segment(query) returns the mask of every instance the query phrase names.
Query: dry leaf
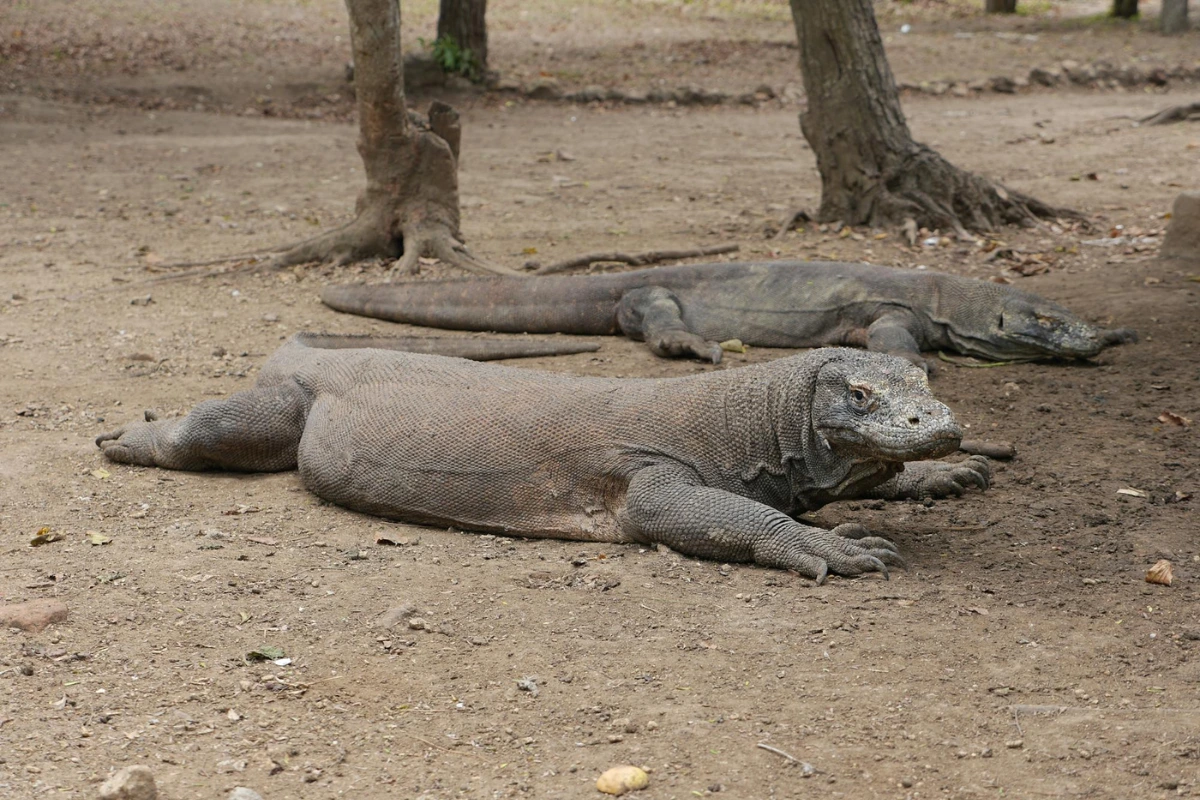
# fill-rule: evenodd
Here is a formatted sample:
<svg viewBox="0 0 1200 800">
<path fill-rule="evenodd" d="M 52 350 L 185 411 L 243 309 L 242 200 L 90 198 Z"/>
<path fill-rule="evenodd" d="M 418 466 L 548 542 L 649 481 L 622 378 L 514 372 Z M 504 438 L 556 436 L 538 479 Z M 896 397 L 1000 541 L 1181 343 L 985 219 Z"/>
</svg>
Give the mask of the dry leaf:
<svg viewBox="0 0 1200 800">
<path fill-rule="evenodd" d="M 1184 427 L 1191 426 L 1192 420 L 1188 418 L 1168 410 L 1164 410 L 1157 418 L 1160 422 Z"/>
<path fill-rule="evenodd" d="M 734 338 L 719 343 L 720 349 L 727 352 L 744 353 L 746 352 L 746 347 L 741 340 Z"/>
<path fill-rule="evenodd" d="M 89 530 L 85 534 L 90 544 L 94 546 L 98 546 L 108 544 L 113 540 L 109 537 L 104 535 L 97 531 Z"/>
<path fill-rule="evenodd" d="M 1147 493 L 1141 490 L 1130 488 L 1123 488 L 1118 490 L 1116 494 L 1144 498 L 1149 496 Z"/>
<path fill-rule="evenodd" d="M 95 477 L 99 479 L 106 479 L 110 477 L 110 473 L 106 470 L 102 468 L 99 468 L 91 470 L 90 474 Z"/>
<path fill-rule="evenodd" d="M 1154 564 L 1147 572 L 1145 578 L 1146 582 L 1161 585 L 1170 586 L 1173 578 L 1172 573 L 1172 565 L 1170 561 L 1165 559 L 1161 559 Z"/>
<path fill-rule="evenodd" d="M 35 547 L 50 543 L 59 541 L 64 538 L 62 534 L 53 531 L 48 527 L 44 527 L 39 529 L 34 538 L 30 540 L 30 545 Z"/>
<path fill-rule="evenodd" d="M 262 537 L 252 537 L 246 537 L 247 541 L 274 547 L 279 545 L 278 540 Z"/>
</svg>

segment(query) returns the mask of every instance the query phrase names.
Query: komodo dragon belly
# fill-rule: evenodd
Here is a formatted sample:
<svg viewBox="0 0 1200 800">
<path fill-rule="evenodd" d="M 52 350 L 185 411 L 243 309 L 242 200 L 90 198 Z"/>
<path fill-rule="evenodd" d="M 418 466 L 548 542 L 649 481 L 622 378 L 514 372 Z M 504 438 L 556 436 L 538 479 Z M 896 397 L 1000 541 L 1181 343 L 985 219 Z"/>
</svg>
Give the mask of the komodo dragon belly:
<svg viewBox="0 0 1200 800">
<path fill-rule="evenodd" d="M 580 444 L 578 429 L 573 437 L 567 420 L 533 420 L 511 404 L 483 401 L 466 393 L 451 395 L 394 387 L 384 393 L 376 386 L 332 396 L 319 396 L 310 411 L 299 448 L 298 465 L 305 486 L 324 499 L 366 513 L 421 524 L 445 525 L 512 535 L 598 541 L 623 541 L 615 517 L 624 503 L 624 481 L 604 471 L 605 451 Z"/>
</svg>

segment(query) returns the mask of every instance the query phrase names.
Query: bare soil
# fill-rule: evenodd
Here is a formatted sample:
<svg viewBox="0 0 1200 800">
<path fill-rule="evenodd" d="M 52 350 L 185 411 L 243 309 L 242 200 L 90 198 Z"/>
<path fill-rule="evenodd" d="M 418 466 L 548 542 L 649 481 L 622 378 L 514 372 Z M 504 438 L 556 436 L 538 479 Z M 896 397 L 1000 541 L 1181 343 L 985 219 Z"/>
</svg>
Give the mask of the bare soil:
<svg viewBox="0 0 1200 800">
<path fill-rule="evenodd" d="M 531 103 L 462 94 L 464 228 L 475 254 L 513 267 L 594 250 L 635 250 L 739 242 L 742 258 L 838 258 L 1010 280 L 1101 321 L 1139 329 L 1142 343 L 1108 351 L 1093 364 L 1025 364 L 979 369 L 944 366 L 933 387 L 977 437 L 1015 443 L 1018 458 L 999 466 L 993 489 L 949 502 L 835 505 L 816 516 L 823 525 L 857 520 L 899 543 L 910 571 L 816 586 L 787 572 L 698 561 L 632 547 L 510 539 L 388 523 L 322 503 L 294 475 L 193 474 L 122 467 L 103 462 L 92 438 L 151 407 L 170 414 L 248 386 L 265 357 L 294 330 L 395 331 L 398 326 L 335 314 L 316 301 L 325 282 L 381 278 L 386 265 L 227 272 L 178 279 L 171 263 L 266 251 L 348 219 L 363 178 L 349 122 L 126 107 L 103 100 L 94 88 L 138 81 L 145 98 L 176 96 L 183 85 L 232 99 L 265 86 L 264 60 L 281 74 L 314 70 L 336 84 L 346 20 L 339 4 L 151 2 L 10 4 L 0 22 L 7 90 L 0 103 L 0 603 L 59 598 L 71 616 L 39 633 L 0 631 L 0 794 L 14 798 L 87 798 L 114 768 L 148 764 L 165 798 L 216 798 L 242 784 L 270 799 L 342 797 L 585 797 L 605 767 L 630 762 L 651 770 L 645 797 L 1160 797 L 1200 795 L 1200 488 L 1199 266 L 1154 257 L 1172 197 L 1199 181 L 1200 131 L 1194 124 L 1136 128 L 1131 119 L 1200 97 L 1193 85 L 1154 92 L 1056 92 L 906 100 L 914 133 L 956 162 L 1051 203 L 1086 211 L 1094 226 L 1004 230 L 978 244 L 938 238 L 911 248 L 896 231 L 801 231 L 770 238 L 788 209 L 817 206 L 820 185 L 792 107 L 622 108 Z M 798 84 L 783 4 L 612 4 L 596 29 L 570 21 L 599 12 L 550 3 L 496 8 L 495 55 L 505 71 L 575 70 L 583 83 L 650 85 L 664 57 L 684 50 L 743 54 L 670 68 L 677 82 L 753 88 L 761 65 Z M 1001 57 L 1027 68 L 1064 58 L 1061 16 L 992 21 L 958 6 L 886 4 L 880 17 L 894 29 L 902 10 L 926 39 L 888 39 L 902 79 L 990 75 Z M 637 343 L 607 339 L 598 354 L 517 362 L 516 366 L 620 376 L 683 375 L 715 367 L 656 359 Z M 1164 59 L 1196 38 L 1162 40 L 1147 27 L 1074 23 L 1069 35 L 1108 50 L 1120 34 L 1136 56 Z M 127 56 L 141 32 L 168 31 L 133 75 L 112 67 L 101 48 L 54 60 L 53 43 L 92 35 Z M 1025 53 L 953 46 L 955 29 L 993 40 L 1019 23 L 1041 27 Z M 614 71 L 605 54 L 634 42 L 656 56 Z M 1145 570 L 1161 557 L 1174 562 L 1173 586 L 1146 584 Z M 250 662 L 248 653 L 278 647 L 291 663 Z M 433 26 L 430 2 L 406 13 L 406 24 Z M 718 369 L 786 354 L 757 348 Z M 1085 243 L 1117 231 L 1135 240 L 1108 248 Z M 152 53 L 194 54 L 181 71 Z M 815 773 L 761 748 L 762 742 L 811 764 Z M 42 527 L 63 539 L 31 547 Z M 39 43 L 13 58 L 13 39 Z M 757 44 L 772 25 L 777 45 Z"/>
</svg>

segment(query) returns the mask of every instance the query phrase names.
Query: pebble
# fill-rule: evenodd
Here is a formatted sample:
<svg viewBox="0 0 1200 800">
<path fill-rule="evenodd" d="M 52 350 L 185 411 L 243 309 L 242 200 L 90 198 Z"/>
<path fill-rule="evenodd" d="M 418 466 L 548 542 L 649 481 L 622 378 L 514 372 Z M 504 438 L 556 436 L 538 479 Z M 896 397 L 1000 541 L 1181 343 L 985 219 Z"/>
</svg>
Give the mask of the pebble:
<svg viewBox="0 0 1200 800">
<path fill-rule="evenodd" d="M 240 786 L 235 788 L 228 794 L 228 800 L 263 800 L 262 796 L 252 789 Z"/>
<path fill-rule="evenodd" d="M 147 766 L 136 765 L 121 769 L 102 784 L 99 790 L 98 796 L 99 800 L 157 800 L 157 788 L 152 772 Z"/>
</svg>

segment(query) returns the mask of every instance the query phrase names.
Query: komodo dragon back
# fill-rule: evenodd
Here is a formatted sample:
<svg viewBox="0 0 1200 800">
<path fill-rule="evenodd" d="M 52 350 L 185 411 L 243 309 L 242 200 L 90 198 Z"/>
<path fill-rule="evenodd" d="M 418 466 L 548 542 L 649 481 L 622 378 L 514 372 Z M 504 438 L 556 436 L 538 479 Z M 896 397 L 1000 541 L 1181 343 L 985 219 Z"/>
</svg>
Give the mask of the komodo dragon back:
<svg viewBox="0 0 1200 800">
<path fill-rule="evenodd" d="M 940 273 L 836 262 L 747 262 L 686 265 L 598 275 L 467 279 L 326 287 L 321 300 L 337 310 L 399 322 L 460 330 L 601 335 L 623 333 L 645 342 L 659 356 L 691 356 L 718 362 L 722 353 L 715 343 L 736 338 L 750 345 L 772 347 L 861 346 L 902 357 L 924 367 L 921 351 L 948 350 L 995 360 L 1092 357 L 1108 346 L 1137 340 L 1132 330 L 1103 330 L 1049 300 L 1007 286 Z"/>
</svg>

